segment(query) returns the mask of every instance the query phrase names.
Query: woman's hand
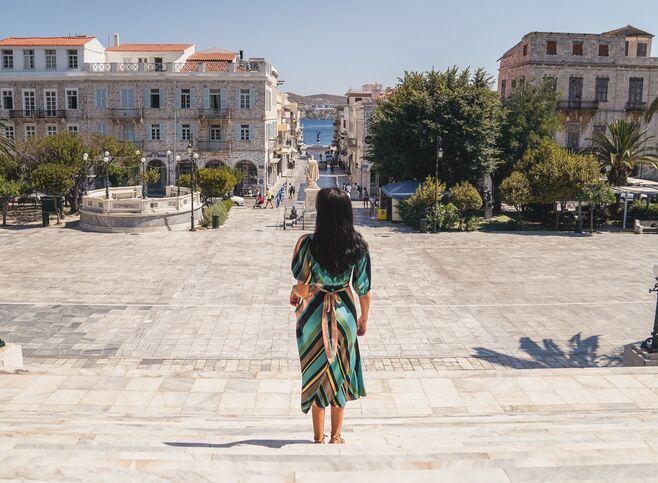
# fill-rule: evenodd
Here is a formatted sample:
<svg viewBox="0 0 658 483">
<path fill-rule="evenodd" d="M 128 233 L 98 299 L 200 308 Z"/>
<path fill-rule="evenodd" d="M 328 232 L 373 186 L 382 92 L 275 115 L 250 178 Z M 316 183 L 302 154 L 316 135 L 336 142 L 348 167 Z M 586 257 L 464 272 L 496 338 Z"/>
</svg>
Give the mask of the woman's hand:
<svg viewBox="0 0 658 483">
<path fill-rule="evenodd" d="M 291 306 L 296 307 L 298 304 L 300 300 L 300 298 L 296 293 L 293 286 L 293 290 L 292 288 L 289 298 L 289 302 Z"/>
<path fill-rule="evenodd" d="M 367 328 L 367 319 L 362 315 L 358 317 L 357 326 L 357 334 L 358 336 L 362 336 L 366 334 Z"/>
</svg>

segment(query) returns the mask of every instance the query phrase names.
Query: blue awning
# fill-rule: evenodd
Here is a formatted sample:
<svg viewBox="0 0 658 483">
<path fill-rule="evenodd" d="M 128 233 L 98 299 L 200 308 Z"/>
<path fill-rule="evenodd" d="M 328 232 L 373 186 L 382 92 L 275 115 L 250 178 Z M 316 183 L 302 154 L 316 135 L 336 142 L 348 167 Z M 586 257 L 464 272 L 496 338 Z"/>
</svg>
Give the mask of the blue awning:
<svg viewBox="0 0 658 483">
<path fill-rule="evenodd" d="M 403 199 L 408 198 L 413 195 L 422 182 L 417 180 L 406 180 L 388 184 L 383 186 L 382 189 L 383 192 L 387 197 L 397 199 Z"/>
</svg>

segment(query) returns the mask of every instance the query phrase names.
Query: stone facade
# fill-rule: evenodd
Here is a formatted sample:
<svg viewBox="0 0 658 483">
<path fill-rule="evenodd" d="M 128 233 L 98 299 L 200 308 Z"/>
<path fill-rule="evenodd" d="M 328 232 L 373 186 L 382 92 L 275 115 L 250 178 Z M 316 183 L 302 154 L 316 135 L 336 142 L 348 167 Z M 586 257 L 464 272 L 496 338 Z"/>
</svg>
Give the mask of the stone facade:
<svg viewBox="0 0 658 483">
<path fill-rule="evenodd" d="M 177 155 L 183 168 L 188 157 L 186 147 L 192 139 L 194 150 L 199 153 L 198 167 L 221 164 L 237 167 L 243 172 L 243 188 L 263 188 L 276 182 L 280 170 L 268 168 L 276 149 L 277 117 L 277 70 L 260 57 L 243 61 L 237 53 L 207 54 L 207 61 L 189 61 L 204 56 L 202 51 L 195 54 L 193 44 L 139 44 L 144 53 L 131 48 L 132 44 L 112 47 L 106 51 L 102 61 L 98 57 L 98 41 L 93 38 L 93 54 L 89 63 L 82 54 L 77 67 L 60 70 L 45 69 L 26 69 L 15 62 L 11 69 L 0 61 L 0 120 L 8 126 L 6 133 L 18 140 L 31 133 L 43 135 L 67 129 L 79 132 L 87 141 L 95 132 L 133 143 L 143 153 L 150 165 L 162 169 L 161 184 L 175 182 Z M 23 56 L 25 39 L 8 39 L 0 41 L 2 53 L 12 51 L 15 59 Z M 62 39 L 53 40 L 50 46 L 45 38 L 42 46 L 32 49 L 38 60 L 47 49 L 65 51 L 71 48 L 57 45 Z M 27 105 L 23 94 L 25 90 L 34 91 L 34 106 Z M 46 93 L 50 90 L 56 91 L 56 101 L 47 106 Z M 75 102 L 66 97 L 74 92 Z M 10 93 L 11 101 L 6 100 L 5 93 Z M 218 54 L 223 60 L 214 60 Z"/>
<path fill-rule="evenodd" d="M 503 99 L 513 89 L 527 83 L 540 84 L 546 80 L 553 83 L 558 93 L 559 107 L 565 116 L 565 129 L 556 134 L 556 141 L 561 145 L 576 148 L 585 148 L 591 144 L 590 138 L 597 129 L 604 129 L 604 124 L 620 118 L 641 121 L 651 135 L 658 135 L 658 116 L 647 126 L 642 119 L 648 105 L 658 94 L 658 58 L 651 57 L 651 47 L 653 35 L 631 26 L 623 28 L 600 34 L 533 32 L 526 35 L 500 59 L 498 91 Z"/>
</svg>

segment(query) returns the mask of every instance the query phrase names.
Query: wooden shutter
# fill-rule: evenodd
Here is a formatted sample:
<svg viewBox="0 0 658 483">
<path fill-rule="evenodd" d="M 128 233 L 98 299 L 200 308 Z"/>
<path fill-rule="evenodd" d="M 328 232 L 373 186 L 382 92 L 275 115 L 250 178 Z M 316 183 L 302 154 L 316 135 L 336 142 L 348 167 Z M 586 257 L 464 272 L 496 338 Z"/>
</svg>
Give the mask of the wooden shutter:
<svg viewBox="0 0 658 483">
<path fill-rule="evenodd" d="M 146 87 L 144 90 L 144 104 L 145 108 L 152 108 L 151 103 L 150 88 Z"/>
<path fill-rule="evenodd" d="M 253 125 L 249 125 L 249 141 L 252 142 L 254 141 L 254 130 Z"/>
<path fill-rule="evenodd" d="M 190 108 L 193 109 L 196 107 L 195 100 L 196 87 L 191 87 L 190 90 Z"/>
<path fill-rule="evenodd" d="M 165 101 L 166 103 L 165 96 L 165 90 L 164 88 L 160 88 L 159 90 L 160 102 L 160 107 L 162 108 L 166 108 Z"/>
<path fill-rule="evenodd" d="M 180 88 L 176 88 L 175 91 L 175 107 L 178 109 L 182 108 L 181 107 L 181 90 Z"/>
<path fill-rule="evenodd" d="M 210 107 L 210 89 L 204 86 L 203 91 L 203 108 L 205 109 L 209 109 Z"/>
<path fill-rule="evenodd" d="M 249 107 L 250 109 L 254 109 L 256 104 L 256 92 L 253 88 L 249 90 Z"/>
<path fill-rule="evenodd" d="M 148 140 L 152 140 L 152 136 L 151 138 L 152 132 L 152 126 L 151 124 L 147 124 L 146 126 L 145 139 Z"/>
<path fill-rule="evenodd" d="M 225 88 L 221 88 L 220 91 L 220 106 L 223 110 L 224 109 L 228 108 L 227 97 L 227 89 Z"/>
<path fill-rule="evenodd" d="M 235 90 L 236 105 L 236 109 L 239 109 L 240 107 L 240 89 L 238 86 Z"/>
<path fill-rule="evenodd" d="M 182 138 L 182 126 L 181 124 L 177 124 L 176 127 L 176 140 L 181 140 Z"/>
</svg>

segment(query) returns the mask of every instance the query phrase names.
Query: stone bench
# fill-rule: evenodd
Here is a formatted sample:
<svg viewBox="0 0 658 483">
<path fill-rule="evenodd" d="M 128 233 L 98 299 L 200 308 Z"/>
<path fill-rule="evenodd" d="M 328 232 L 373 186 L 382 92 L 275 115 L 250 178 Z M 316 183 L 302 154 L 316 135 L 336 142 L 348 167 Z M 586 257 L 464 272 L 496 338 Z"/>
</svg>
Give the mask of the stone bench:
<svg viewBox="0 0 658 483">
<path fill-rule="evenodd" d="M 640 220 L 636 219 L 634 226 L 634 234 L 653 233 L 658 233 L 658 220 Z"/>
</svg>

